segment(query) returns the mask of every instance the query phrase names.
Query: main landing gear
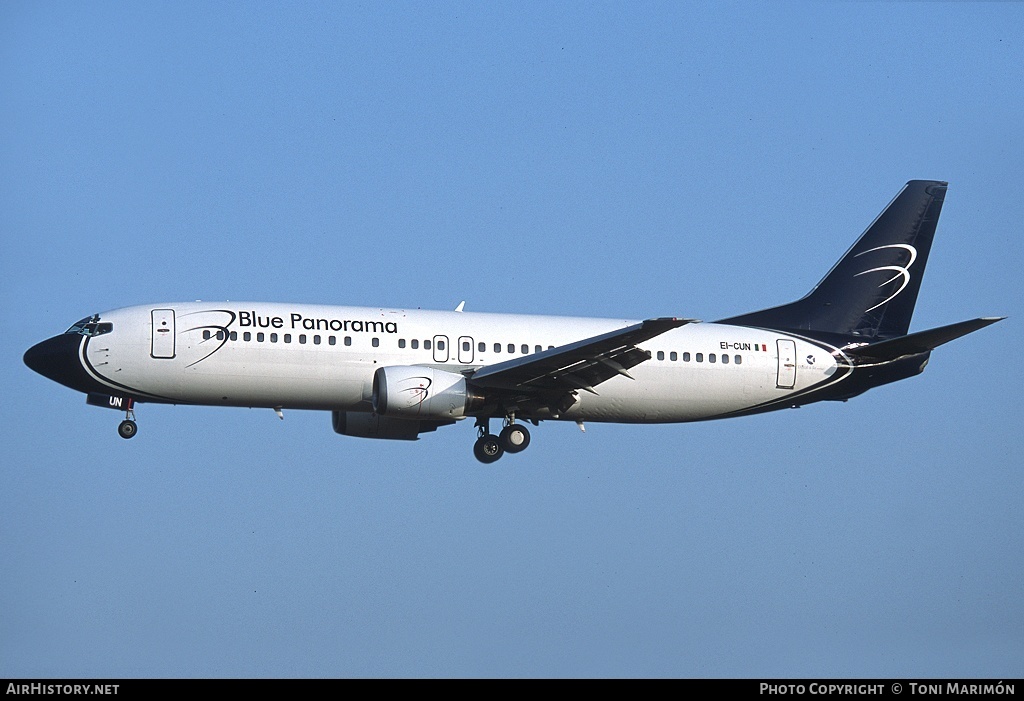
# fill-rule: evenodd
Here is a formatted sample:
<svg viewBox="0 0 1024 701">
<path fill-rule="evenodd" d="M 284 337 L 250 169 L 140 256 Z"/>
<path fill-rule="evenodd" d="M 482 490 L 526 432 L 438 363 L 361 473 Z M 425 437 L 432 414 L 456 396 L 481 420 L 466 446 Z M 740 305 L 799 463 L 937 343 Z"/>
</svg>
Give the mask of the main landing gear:
<svg viewBox="0 0 1024 701">
<path fill-rule="evenodd" d="M 530 442 L 530 432 L 521 424 L 516 424 L 514 415 L 505 418 L 505 426 L 497 437 L 489 432 L 489 419 L 483 416 L 476 421 L 478 436 L 473 448 L 474 455 L 482 463 L 489 464 L 498 460 L 506 452 L 512 454 L 520 452 L 526 449 Z"/>
</svg>

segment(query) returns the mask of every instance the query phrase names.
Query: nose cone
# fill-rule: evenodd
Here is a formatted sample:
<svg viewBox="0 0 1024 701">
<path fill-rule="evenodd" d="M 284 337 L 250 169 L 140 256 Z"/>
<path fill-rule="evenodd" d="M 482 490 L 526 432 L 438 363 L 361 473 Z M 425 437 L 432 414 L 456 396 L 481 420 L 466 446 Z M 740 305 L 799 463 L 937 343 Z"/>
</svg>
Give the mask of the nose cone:
<svg viewBox="0 0 1024 701">
<path fill-rule="evenodd" d="M 79 349 L 85 337 L 77 334 L 63 334 L 38 343 L 26 351 L 23 358 L 26 365 L 31 369 L 47 378 L 76 390 L 87 392 L 93 382 L 86 373 L 79 357 Z"/>
</svg>

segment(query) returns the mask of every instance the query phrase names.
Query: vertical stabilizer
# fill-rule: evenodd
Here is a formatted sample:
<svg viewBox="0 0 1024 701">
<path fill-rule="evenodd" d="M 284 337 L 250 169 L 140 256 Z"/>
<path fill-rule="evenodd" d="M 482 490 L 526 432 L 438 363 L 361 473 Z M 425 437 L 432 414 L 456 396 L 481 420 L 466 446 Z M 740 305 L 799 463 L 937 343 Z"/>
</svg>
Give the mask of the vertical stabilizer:
<svg viewBox="0 0 1024 701">
<path fill-rule="evenodd" d="M 788 330 L 815 331 L 880 339 L 893 338 L 907 334 L 947 187 L 947 182 L 916 180 L 909 182 L 866 230 L 859 239 L 808 295 L 796 302 L 723 320 L 724 323 Z"/>
</svg>

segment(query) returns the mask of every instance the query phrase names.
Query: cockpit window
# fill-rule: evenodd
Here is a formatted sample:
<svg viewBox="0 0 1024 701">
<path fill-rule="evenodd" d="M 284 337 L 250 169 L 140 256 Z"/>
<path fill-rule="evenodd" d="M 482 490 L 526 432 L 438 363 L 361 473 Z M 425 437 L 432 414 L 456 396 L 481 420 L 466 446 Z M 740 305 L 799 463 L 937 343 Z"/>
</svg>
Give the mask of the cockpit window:
<svg viewBox="0 0 1024 701">
<path fill-rule="evenodd" d="M 79 334 L 83 332 L 87 324 L 97 322 L 99 318 L 97 314 L 92 316 L 82 319 L 71 326 L 65 333 L 72 334 Z"/>
<path fill-rule="evenodd" d="M 106 334 L 112 332 L 113 328 L 113 324 L 109 322 L 105 322 L 101 323 L 99 315 L 94 315 L 78 321 L 69 328 L 65 333 L 70 334 L 77 334 L 89 336 L 96 336 Z"/>
</svg>

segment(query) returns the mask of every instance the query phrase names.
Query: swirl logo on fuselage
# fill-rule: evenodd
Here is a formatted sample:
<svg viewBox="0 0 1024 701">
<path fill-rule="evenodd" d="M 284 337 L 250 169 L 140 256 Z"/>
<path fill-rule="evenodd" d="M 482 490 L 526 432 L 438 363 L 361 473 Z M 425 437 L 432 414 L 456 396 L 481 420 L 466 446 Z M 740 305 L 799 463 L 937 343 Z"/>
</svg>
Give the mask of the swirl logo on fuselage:
<svg viewBox="0 0 1024 701">
<path fill-rule="evenodd" d="M 191 367 L 208 358 L 225 346 L 230 338 L 231 328 L 237 318 L 235 312 L 229 310 L 215 309 L 213 310 L 202 310 L 180 314 L 179 318 L 183 320 L 187 317 L 197 317 L 199 321 L 197 325 L 187 328 L 183 333 L 202 331 L 208 331 L 207 337 L 196 343 L 196 347 L 203 347 L 203 355 L 194 361 L 187 363 L 186 367 Z"/>
<path fill-rule="evenodd" d="M 889 265 L 877 267 L 857 273 L 854 277 L 870 273 L 882 271 L 890 271 L 896 274 L 878 286 L 880 288 L 902 278 L 899 288 L 883 301 L 864 311 L 866 313 L 883 306 L 900 294 L 910 282 L 911 276 L 909 269 L 916 260 L 917 252 L 915 248 L 908 244 L 890 244 L 869 249 L 855 255 L 854 257 L 858 257 L 874 251 L 894 248 L 909 251 L 910 258 L 906 265 Z"/>
</svg>

